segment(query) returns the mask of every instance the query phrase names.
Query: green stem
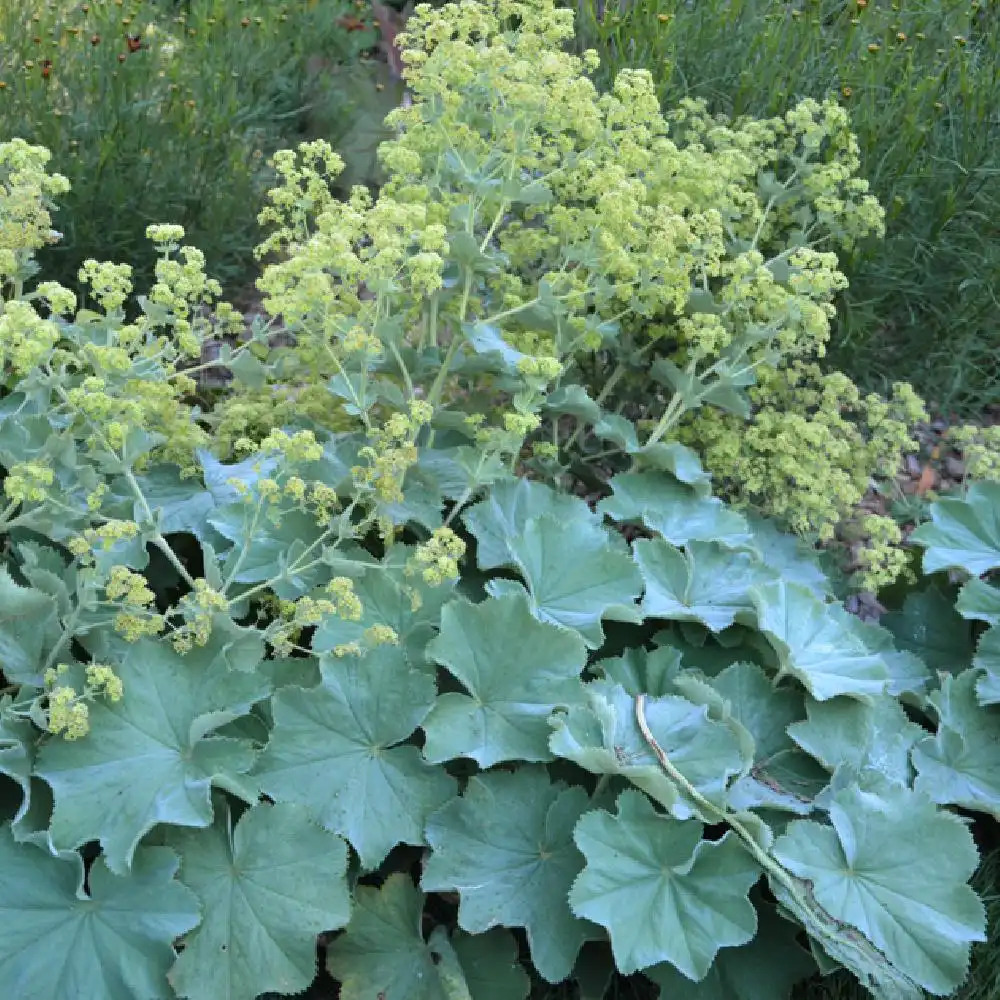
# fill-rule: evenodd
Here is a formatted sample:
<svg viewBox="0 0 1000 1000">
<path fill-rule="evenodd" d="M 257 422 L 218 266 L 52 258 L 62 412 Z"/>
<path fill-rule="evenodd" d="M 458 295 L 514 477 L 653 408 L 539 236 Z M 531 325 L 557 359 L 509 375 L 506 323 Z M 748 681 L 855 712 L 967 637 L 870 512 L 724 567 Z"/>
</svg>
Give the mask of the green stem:
<svg viewBox="0 0 1000 1000">
<path fill-rule="evenodd" d="M 256 505 L 248 534 L 247 541 L 243 546 L 230 572 L 222 583 L 221 594 L 224 596 L 232 584 L 248 553 L 258 524 L 260 515 L 266 502 L 262 497 Z"/>
<path fill-rule="evenodd" d="M 675 393 L 662 416 L 647 441 L 646 446 L 652 445 L 658 441 L 672 428 L 684 411 L 685 407 L 684 401 L 679 393 Z"/>
<path fill-rule="evenodd" d="M 780 881 L 785 888 L 794 894 L 799 891 L 794 879 L 783 869 L 762 849 L 748 829 L 728 811 L 714 804 L 700 793 L 673 764 L 650 731 L 645 714 L 645 694 L 639 694 L 635 700 L 635 714 L 637 723 L 644 739 L 656 757 L 662 769 L 682 790 L 689 800 L 698 807 L 706 823 L 723 822 L 731 827 L 763 869 Z"/>
<path fill-rule="evenodd" d="M 54 666 L 66 645 L 76 634 L 76 626 L 82 612 L 82 607 L 78 604 L 64 624 L 62 634 L 50 652 L 41 669 L 43 678 L 46 671 Z"/>
<path fill-rule="evenodd" d="M 195 583 L 194 579 L 174 552 L 169 544 L 159 531 L 155 530 L 150 539 L 162 553 L 188 586 L 193 588 Z M 124 474 L 126 481 L 140 505 L 144 518 L 149 525 L 155 525 L 155 518 L 138 482 L 130 468 L 124 467 Z"/>
<path fill-rule="evenodd" d="M 389 347 L 393 357 L 400 369 L 407 390 L 408 398 L 411 402 L 414 398 L 414 387 L 408 370 L 395 344 L 390 342 Z"/>
</svg>

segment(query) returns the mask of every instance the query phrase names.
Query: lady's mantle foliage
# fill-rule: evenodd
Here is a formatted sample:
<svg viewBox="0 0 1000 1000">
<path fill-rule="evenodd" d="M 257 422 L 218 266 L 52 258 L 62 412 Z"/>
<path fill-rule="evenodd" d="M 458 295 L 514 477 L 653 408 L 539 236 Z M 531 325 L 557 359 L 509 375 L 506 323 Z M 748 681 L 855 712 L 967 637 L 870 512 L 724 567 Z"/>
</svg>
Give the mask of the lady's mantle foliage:
<svg viewBox="0 0 1000 1000">
<path fill-rule="evenodd" d="M 822 408 L 852 393 L 798 366 L 821 349 L 836 261 L 812 239 L 849 241 L 878 226 L 877 210 L 854 179 L 847 125 L 833 109 L 804 104 L 780 123 L 709 123 L 693 107 L 665 122 L 644 74 L 623 74 L 612 94 L 597 96 L 578 60 L 561 52 L 573 19 L 546 2 L 504 2 L 495 9 L 472 2 L 417 13 L 405 44 L 414 104 L 393 116 L 401 135 L 382 153 L 392 178 L 376 201 L 361 190 L 336 203 L 325 181 L 340 165 L 321 143 L 279 157 L 264 289 L 286 332 L 276 347 L 265 323 L 245 336 L 176 226 L 150 228 L 161 258 L 154 287 L 128 313 L 128 266 L 88 262 L 92 309 L 35 275 L 33 254 L 50 235 L 49 198 L 63 186 L 45 173 L 46 152 L 15 142 L 0 146 L 0 464 L 4 472 L 0 580 L 0 768 L 6 792 L 0 858 L 0 993 L 49 1000 L 96 989 L 101 996 L 249 1000 L 262 992 L 299 993 L 314 979 L 317 934 L 345 999 L 383 994 L 433 998 L 526 996 L 529 969 L 553 983 L 576 975 L 584 942 L 624 975 L 642 971 L 666 991 L 728 989 L 778 998 L 815 964 L 794 933 L 892 1000 L 950 991 L 964 977 L 970 943 L 983 937 L 983 907 L 967 884 L 978 859 L 969 830 L 948 807 L 999 814 L 1000 599 L 989 576 L 1000 564 L 1000 493 L 987 484 L 939 505 L 915 539 L 927 548 L 925 569 L 968 574 L 955 607 L 982 634 L 943 680 L 930 677 L 917 637 L 861 623 L 830 600 L 831 584 L 797 540 L 711 496 L 711 477 L 676 433 L 719 418 L 736 429 L 768 426 L 761 390 L 795 403 L 822 476 L 838 464 L 823 434 L 863 436 L 869 463 L 903 433 L 891 404 L 868 402 L 865 434 Z M 565 470 L 600 448 L 617 471 L 594 507 L 565 490 Z M 636 371 L 648 367 L 673 393 L 631 417 Z M 221 396 L 198 382 L 204 367 L 227 367 L 234 384 Z M 235 342 L 206 363 L 205 343 L 224 334 Z M 609 363 L 603 386 L 584 388 Z"/>
</svg>

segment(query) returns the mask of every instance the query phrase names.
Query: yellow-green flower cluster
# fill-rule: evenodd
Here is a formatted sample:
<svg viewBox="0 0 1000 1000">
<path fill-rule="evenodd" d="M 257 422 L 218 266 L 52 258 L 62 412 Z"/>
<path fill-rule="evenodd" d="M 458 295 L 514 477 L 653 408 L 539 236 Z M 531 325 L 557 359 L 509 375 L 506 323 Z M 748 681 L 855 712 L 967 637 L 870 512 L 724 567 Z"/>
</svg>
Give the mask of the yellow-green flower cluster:
<svg viewBox="0 0 1000 1000">
<path fill-rule="evenodd" d="M 279 429 L 270 432 L 261 443 L 260 447 L 262 451 L 279 452 L 289 463 L 304 463 L 318 461 L 323 456 L 323 447 L 317 442 L 313 432 L 305 430 L 290 435 Z"/>
<path fill-rule="evenodd" d="M 349 577 L 338 576 L 329 581 L 325 589 L 332 599 L 334 613 L 339 617 L 347 621 L 359 621 L 363 612 L 362 604 L 354 588 L 353 582 Z"/>
<path fill-rule="evenodd" d="M 375 647 L 381 645 L 395 645 L 399 643 L 399 637 L 395 630 L 389 626 L 384 624 L 378 624 L 368 627 L 363 633 L 363 639 L 367 647 Z"/>
<path fill-rule="evenodd" d="M 72 741 L 84 737 L 89 731 L 89 708 L 72 687 L 57 684 L 50 691 L 48 697 L 48 728 L 51 733 L 64 736 L 67 740 Z"/>
<path fill-rule="evenodd" d="M 406 472 L 417 460 L 418 454 L 414 439 L 421 428 L 428 424 L 434 412 L 430 404 L 422 400 L 413 400 L 410 405 L 408 413 L 395 413 L 389 417 L 381 428 L 374 429 L 369 438 L 370 444 L 359 450 L 359 456 L 369 464 L 352 468 L 352 474 L 358 484 L 372 489 L 379 500 L 387 502 L 400 502 L 403 498 L 402 485 Z"/>
<path fill-rule="evenodd" d="M 53 198 L 69 190 L 69 182 L 61 174 L 47 174 L 46 167 L 52 154 L 43 147 L 30 145 L 22 139 L 16 138 L 6 142 L 0 142 L 0 286 L 10 279 L 15 279 L 35 251 L 58 238 L 52 229 L 51 208 Z"/>
<path fill-rule="evenodd" d="M 110 519 L 97 527 L 85 529 L 82 534 L 71 539 L 67 542 L 67 546 L 74 555 L 86 561 L 94 550 L 110 551 L 118 541 L 134 539 L 139 534 L 139 527 L 136 522 L 116 519 Z"/>
<path fill-rule="evenodd" d="M 54 281 L 42 281 L 37 286 L 34 294 L 47 303 L 52 313 L 59 316 L 66 316 L 76 311 L 77 301 L 75 293 Z"/>
<path fill-rule="evenodd" d="M 146 228 L 146 237 L 158 247 L 163 253 L 168 254 L 174 252 L 179 246 L 185 235 L 185 231 L 182 226 L 175 224 L 152 224 Z"/>
<path fill-rule="evenodd" d="M 918 419 L 926 417 L 910 386 L 898 385 L 889 401 L 875 395 L 862 398 L 856 387 L 841 373 L 824 374 L 814 365 L 798 364 L 767 374 L 751 394 L 758 408 L 750 422 L 714 409 L 700 409 L 684 428 L 683 438 L 702 448 L 707 467 L 716 475 L 720 487 L 737 502 L 755 505 L 766 513 L 785 521 L 793 530 L 827 539 L 832 538 L 836 525 L 863 496 L 874 472 L 888 477 L 896 473 L 901 451 L 915 447 L 909 428 Z"/>
<path fill-rule="evenodd" d="M 90 293 L 107 315 L 114 313 L 121 309 L 132 290 L 132 269 L 130 265 L 107 262 L 99 262 L 92 258 L 87 258 L 78 272 L 78 279 L 82 285 L 90 286 Z"/>
<path fill-rule="evenodd" d="M 168 311 L 175 339 L 182 355 L 197 358 L 201 356 L 202 340 L 190 319 L 193 309 L 200 304 L 208 304 L 221 295 L 221 287 L 217 281 L 208 278 L 205 273 L 205 259 L 202 251 L 190 246 L 183 246 L 179 253 L 180 261 L 164 255 L 155 264 L 155 282 L 149 292 L 149 301 Z M 203 329 L 210 325 L 203 317 L 199 327 Z"/>
<path fill-rule="evenodd" d="M 257 216 L 261 225 L 272 225 L 277 227 L 256 252 L 260 258 L 270 253 L 284 251 L 307 234 L 310 217 L 331 207 L 335 203 L 328 184 L 345 168 L 342 159 L 323 140 L 300 145 L 298 159 L 294 150 L 280 150 L 274 154 L 271 164 L 280 179 L 280 184 L 268 192 L 269 205 Z"/>
<path fill-rule="evenodd" d="M 361 657 L 370 649 L 380 645 L 397 645 L 400 639 L 394 629 L 386 625 L 375 625 L 366 629 L 362 634 L 362 639 L 336 645 L 332 651 L 335 657 L 342 658 L 348 656 Z"/>
<path fill-rule="evenodd" d="M 123 566 L 116 566 L 111 569 L 105 585 L 105 594 L 108 600 L 121 607 L 114 619 L 114 629 L 129 642 L 139 641 L 140 637 L 159 634 L 166 625 L 163 616 L 149 610 L 156 600 L 144 577 Z"/>
<path fill-rule="evenodd" d="M 48 359 L 59 340 L 59 332 L 55 323 L 40 316 L 29 301 L 15 299 L 4 304 L 0 319 L 0 369 L 8 365 L 16 375 L 27 375 Z"/>
<path fill-rule="evenodd" d="M 908 572 L 909 559 L 907 553 L 902 547 L 902 533 L 898 525 L 889 517 L 871 514 L 864 517 L 860 524 L 865 537 L 865 543 L 860 550 L 857 557 L 860 568 L 855 577 L 855 583 L 861 590 L 875 593 L 894 582 L 905 574 L 912 577 L 912 572 Z"/>
<path fill-rule="evenodd" d="M 178 609 L 184 616 L 184 622 L 173 631 L 170 636 L 174 649 L 181 654 L 186 653 L 196 646 L 205 646 L 211 636 L 214 615 L 220 612 L 228 612 L 229 602 L 225 595 L 212 588 L 208 581 L 200 578 L 195 580 L 193 588 L 180 602 Z"/>
<path fill-rule="evenodd" d="M 298 641 L 304 628 L 318 625 L 327 615 L 337 615 L 337 603 L 325 598 L 316 598 L 304 596 L 295 601 L 277 601 L 277 610 L 281 620 L 280 624 L 270 629 L 268 637 L 271 644 L 278 655 L 286 655 L 291 652 Z"/>
<path fill-rule="evenodd" d="M 123 683 L 112 667 L 105 664 L 93 663 L 85 666 L 83 691 L 79 694 L 73 685 L 63 682 L 70 669 L 65 663 L 45 670 L 44 681 L 47 698 L 47 727 L 50 732 L 71 741 L 81 738 L 90 731 L 90 715 L 88 703 L 98 697 L 105 697 L 112 702 L 119 702 L 124 694 Z"/>
<path fill-rule="evenodd" d="M 981 480 L 1000 481 L 1000 425 L 984 426 L 964 425 L 950 429 L 947 440 L 963 455 L 965 478 L 969 480 Z"/>
<path fill-rule="evenodd" d="M 419 574 L 426 584 L 437 586 L 459 577 L 459 560 L 465 555 L 466 545 L 449 527 L 441 527 L 433 532 L 429 539 L 417 547 L 405 570 L 407 576 Z"/>
<path fill-rule="evenodd" d="M 41 502 L 47 498 L 54 479 L 54 473 L 51 467 L 39 462 L 26 462 L 12 465 L 8 471 L 3 486 L 5 495 L 12 501 L 18 503 Z"/>
<path fill-rule="evenodd" d="M 309 384 L 301 387 L 275 386 L 257 390 L 246 389 L 228 396 L 217 403 L 209 416 L 212 426 L 212 450 L 223 457 L 249 454 L 257 450 L 271 431 L 295 420 L 307 420 L 333 431 L 346 431 L 359 429 L 358 419 L 347 414 L 342 405 L 337 404 L 323 384 Z"/>
</svg>

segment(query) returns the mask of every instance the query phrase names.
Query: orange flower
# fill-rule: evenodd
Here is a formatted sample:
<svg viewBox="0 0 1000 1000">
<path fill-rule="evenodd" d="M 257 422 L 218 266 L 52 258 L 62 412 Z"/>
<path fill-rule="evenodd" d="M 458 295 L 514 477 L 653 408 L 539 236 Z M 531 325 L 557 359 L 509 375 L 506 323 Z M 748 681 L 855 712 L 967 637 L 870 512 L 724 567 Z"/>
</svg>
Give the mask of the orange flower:
<svg viewBox="0 0 1000 1000">
<path fill-rule="evenodd" d="M 349 32 L 366 30 L 368 26 L 365 21 L 353 15 L 348 14 L 337 18 L 337 24 Z"/>
<path fill-rule="evenodd" d="M 842 95 L 846 98 L 850 98 L 853 92 L 851 86 L 842 86 L 841 91 Z"/>
</svg>

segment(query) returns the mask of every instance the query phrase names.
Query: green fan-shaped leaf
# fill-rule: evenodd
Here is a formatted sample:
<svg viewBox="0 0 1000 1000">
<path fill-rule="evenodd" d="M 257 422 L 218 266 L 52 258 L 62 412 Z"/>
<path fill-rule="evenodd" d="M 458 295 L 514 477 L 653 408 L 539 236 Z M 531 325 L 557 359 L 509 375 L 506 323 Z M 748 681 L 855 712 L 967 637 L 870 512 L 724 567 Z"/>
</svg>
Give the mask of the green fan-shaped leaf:
<svg viewBox="0 0 1000 1000">
<path fill-rule="evenodd" d="M 641 539 L 633 545 L 634 556 L 646 585 L 641 609 L 645 615 L 669 620 L 698 622 L 717 633 L 733 624 L 741 616 L 753 616 L 750 588 L 773 579 L 774 575 L 747 552 L 734 552 L 714 543 L 692 541 L 683 552 L 661 539 Z"/>
<path fill-rule="evenodd" d="M 521 535 L 529 520 L 547 514 L 571 524 L 597 524 L 600 520 L 581 499 L 564 493 L 559 493 L 542 483 L 520 478 L 497 483 L 486 499 L 470 507 L 463 515 L 463 522 L 477 540 L 477 563 L 481 569 L 491 569 L 514 564 L 507 540 Z"/>
<path fill-rule="evenodd" d="M 207 831 L 173 830 L 167 841 L 179 851 L 182 861 L 181 880 L 199 896 L 203 912 L 202 924 L 189 936 L 170 978 L 179 994 L 189 1000 L 251 1000 L 269 990 L 290 994 L 304 990 L 316 976 L 315 940 L 317 935 L 346 925 L 351 905 L 345 874 L 348 852 L 342 840 L 316 826 L 299 807 L 285 804 L 253 806 L 232 829 L 229 810 L 222 801 L 216 805 L 216 820 Z"/>
<path fill-rule="evenodd" d="M 71 997 L 99 997 L 103 1000 L 169 1000 L 175 996 L 166 976 L 175 958 L 173 940 L 199 923 L 197 897 L 173 878 L 179 864 L 175 853 L 163 848 L 143 848 L 136 852 L 131 870 L 125 878 L 111 874 L 100 857 L 90 866 L 85 893 L 83 861 L 76 853 L 55 857 L 30 844 L 15 844 L 8 829 L 0 828 L 0 948 L 0 995 L 19 1000 L 54 1000 Z"/>
<path fill-rule="evenodd" d="M 881 617 L 881 624 L 891 632 L 898 647 L 916 654 L 933 671 L 959 672 L 969 664 L 973 650 L 971 628 L 956 611 L 954 603 L 933 582 L 924 589 L 907 595 L 901 609 Z"/>
<path fill-rule="evenodd" d="M 587 706 L 576 706 L 553 719 L 554 732 L 549 742 L 553 753 L 599 775 L 621 775 L 654 798 L 680 820 L 692 816 L 691 806 L 672 780 L 665 774 L 637 725 L 633 698 L 620 685 L 600 680 L 586 685 Z M 647 723 L 654 738 L 686 780 L 709 800 L 722 804 L 729 779 L 750 767 L 739 738 L 729 725 L 709 718 L 708 708 L 674 695 L 646 699 L 645 711 Z"/>
<path fill-rule="evenodd" d="M 754 588 L 752 595 L 758 614 L 758 627 L 778 654 L 780 665 L 779 676 L 789 674 L 800 680 L 815 699 L 824 700 L 840 695 L 867 696 L 883 694 L 890 681 L 889 668 L 881 656 L 870 651 L 858 637 L 847 612 L 838 606 L 822 602 L 803 586 L 777 581 Z"/>
<path fill-rule="evenodd" d="M 0 671 L 9 683 L 41 686 L 42 653 L 59 637 L 56 598 L 35 589 L 21 586 L 12 579 L 6 568 L 0 566 Z"/>
<path fill-rule="evenodd" d="M 19 570 L 32 588 L 55 598 L 59 616 L 65 616 L 72 612 L 72 596 L 77 590 L 77 570 L 75 565 L 67 564 L 62 556 L 54 548 L 25 541 L 16 545 L 20 561 Z"/>
<path fill-rule="evenodd" d="M 776 689 L 762 669 L 754 664 L 740 662 L 731 665 L 707 682 L 726 700 L 731 716 L 741 723 L 753 738 L 755 762 L 765 762 L 781 752 L 791 749 L 791 742 L 787 734 L 787 727 L 802 717 L 804 709 L 803 698 L 799 692 L 788 688 Z"/>
<path fill-rule="evenodd" d="M 11 696 L 4 695 L 0 700 L 0 772 L 13 780 L 21 789 L 21 802 L 12 819 L 16 832 L 19 823 L 26 815 L 30 807 L 31 795 L 31 778 L 35 755 L 35 746 L 38 732 L 31 722 L 10 712 Z"/>
<path fill-rule="evenodd" d="M 858 930 L 878 948 L 891 965 L 932 994 L 948 994 L 966 977 L 971 942 L 984 939 L 985 916 L 983 905 L 967 883 L 977 865 L 978 855 L 969 829 L 959 817 L 937 808 L 923 795 L 900 786 L 886 785 L 877 795 L 852 787 L 837 792 L 830 804 L 831 827 L 808 820 L 794 820 L 772 848 L 774 857 L 797 877 L 811 881 L 814 899 L 832 918 Z"/>
<path fill-rule="evenodd" d="M 788 582 L 801 584 L 820 598 L 832 595 L 833 586 L 820 566 L 816 550 L 795 535 L 781 530 L 773 521 L 749 513 L 746 519 L 753 536 L 748 546 L 755 552 L 762 563 Z"/>
<path fill-rule="evenodd" d="M 600 646 L 604 639 L 601 623 L 603 617 L 638 623 L 641 619 L 635 604 L 642 590 L 641 577 L 625 547 L 611 538 L 603 527 L 591 523 L 566 521 L 550 515 L 529 519 L 521 533 L 507 540 L 512 560 L 525 582 L 532 611 L 538 618 L 579 632 L 592 649 Z M 487 586 L 491 592 L 510 592 L 509 581 L 496 581 Z"/>
<path fill-rule="evenodd" d="M 880 624 L 870 621 L 863 621 L 855 615 L 845 614 L 839 609 L 836 614 L 848 627 L 858 641 L 873 654 L 878 655 L 885 664 L 889 677 L 885 692 L 897 698 L 907 693 L 922 695 L 931 683 L 931 676 L 924 661 L 916 654 L 907 650 L 896 650 L 892 632 Z"/>
<path fill-rule="evenodd" d="M 485 768 L 504 760 L 546 761 L 550 759 L 548 718 L 555 708 L 581 702 L 582 688 L 579 678 L 587 657 L 585 647 L 578 634 L 538 620 L 531 615 L 523 595 L 489 599 L 476 606 L 459 600 L 446 605 L 442 613 L 440 634 L 429 644 L 428 655 L 445 666 L 460 682 L 467 693 L 447 692 L 439 696 L 423 725 L 426 733 L 425 756 L 434 763 L 468 756 Z"/>
<path fill-rule="evenodd" d="M 276 801 L 297 803 L 307 808 L 323 826 L 344 836 L 357 851 L 365 868 L 374 870 L 397 843 L 422 844 L 425 818 L 454 794 L 455 782 L 441 768 L 429 766 L 416 746 L 403 745 L 423 721 L 433 703 L 436 687 L 429 674 L 410 670 L 398 648 L 383 646 L 360 658 L 321 659 L 322 683 L 316 688 L 287 687 L 277 692 L 271 701 L 275 729 L 255 771 L 263 790 Z"/>
<path fill-rule="evenodd" d="M 845 765 L 858 775 L 872 770 L 894 783 L 910 786 L 913 774 L 909 758 L 911 747 L 927 733 L 923 728 L 909 721 L 902 707 L 894 698 L 881 697 L 864 704 L 853 699 L 836 699 L 825 702 L 810 701 L 806 707 L 808 720 L 791 724 L 788 731 L 794 742 L 831 772 Z"/>
<path fill-rule="evenodd" d="M 975 668 L 985 671 L 985 675 L 980 678 L 977 684 L 977 693 L 980 704 L 984 706 L 1000 704 L 1000 626 L 992 626 L 980 638 L 974 663 Z"/>
<path fill-rule="evenodd" d="M 955 609 L 963 618 L 984 621 L 994 626 L 1000 625 L 1000 589 L 976 577 L 972 577 L 962 586 L 955 604 Z"/>
<path fill-rule="evenodd" d="M 970 670 L 956 677 L 942 676 L 940 689 L 928 697 L 939 718 L 938 732 L 920 741 L 913 750 L 913 762 L 918 774 L 914 787 L 939 804 L 953 804 L 1000 818 L 1000 710 L 979 706 L 976 695 L 977 671 Z"/>
<path fill-rule="evenodd" d="M 910 534 L 910 541 L 925 548 L 922 571 L 928 574 L 944 569 L 960 569 L 975 577 L 980 576 L 992 569 L 1000 568 L 1000 483 L 978 482 L 970 487 L 964 499 L 951 497 L 939 499 L 930 507 L 931 521 L 921 525 Z"/>
<path fill-rule="evenodd" d="M 164 534 L 188 532 L 202 540 L 208 540 L 207 519 L 216 507 L 215 499 L 209 491 L 193 489 L 192 479 L 182 479 L 180 468 L 170 465 L 158 465 L 147 473 L 135 476 L 147 505 L 155 513 L 157 529 Z M 133 519 L 140 523 L 144 520 L 144 508 L 136 499 L 133 509 Z"/>
<path fill-rule="evenodd" d="M 411 665 L 417 668 L 426 667 L 425 649 L 434 632 L 442 605 L 453 596 L 448 587 L 444 586 L 429 589 L 421 594 L 422 603 L 415 612 L 410 596 L 404 592 L 395 574 L 377 570 L 367 572 L 354 583 L 354 589 L 362 605 L 362 617 L 357 621 L 348 621 L 335 616 L 327 616 L 317 627 L 312 640 L 311 649 L 317 653 L 331 652 L 337 646 L 362 641 L 365 630 L 375 625 L 387 625 L 395 631 Z"/>
<path fill-rule="evenodd" d="M 572 384 L 567 386 L 563 386 L 548 393 L 542 405 L 545 412 L 550 413 L 571 415 L 584 422 L 592 424 L 597 422 L 600 418 L 601 412 L 600 406 L 589 397 L 586 391 L 581 385 Z"/>
<path fill-rule="evenodd" d="M 424 897 L 405 874 L 392 873 L 380 888 L 360 885 L 355 892 L 355 904 L 348 927 L 330 946 L 327 953 L 327 967 L 332 977 L 340 982 L 340 1000 L 369 1000 L 379 995 L 417 1000 L 449 1000 L 443 990 L 432 952 L 421 933 Z"/>
<path fill-rule="evenodd" d="M 691 540 L 714 541 L 731 546 L 747 542 L 751 537 L 745 518 L 728 508 L 717 498 L 701 496 L 669 475 L 653 472 L 629 473 L 616 474 L 609 482 L 614 494 L 598 503 L 598 511 L 620 522 L 638 521 L 673 545 L 683 548 Z"/>
<path fill-rule="evenodd" d="M 729 790 L 729 803 L 732 808 L 744 809 L 762 806 L 802 814 L 811 812 L 811 799 L 827 784 L 828 776 L 811 759 L 797 748 L 788 734 L 788 726 L 802 718 L 805 710 L 803 697 L 799 690 L 788 687 L 775 688 L 762 669 L 754 664 L 734 663 L 707 682 L 724 700 L 728 715 L 746 729 L 753 742 L 753 764 L 750 773 L 738 779 Z"/>
<path fill-rule="evenodd" d="M 681 668 L 681 655 L 675 648 L 664 646 L 651 651 L 641 647 L 628 648 L 620 657 L 599 660 L 590 668 L 594 673 L 620 685 L 633 697 L 643 692 L 655 697 L 674 692 L 673 681 Z"/>
<path fill-rule="evenodd" d="M 586 922 L 572 915 L 566 896 L 584 861 L 573 842 L 572 830 L 589 803 L 583 788 L 552 784 L 542 768 L 523 767 L 516 772 L 493 771 L 471 778 L 462 798 L 451 801 L 429 819 L 426 832 L 433 851 L 423 871 L 422 885 L 426 891 L 456 891 L 460 894 L 459 926 L 476 935 L 496 926 L 525 928 L 534 966 L 548 982 L 559 982 L 569 975 L 583 942 L 594 933 Z"/>
<path fill-rule="evenodd" d="M 207 519 L 207 523 L 233 546 L 226 552 L 222 570 L 224 577 L 233 574 L 233 582 L 251 584 L 272 580 L 275 593 L 282 599 L 293 600 L 306 593 L 318 584 L 325 571 L 320 564 L 291 575 L 280 576 L 310 544 L 317 541 L 324 531 L 313 516 L 293 509 L 285 509 L 277 522 L 254 515 L 256 508 L 241 501 L 217 508 Z"/>
<path fill-rule="evenodd" d="M 392 873 L 379 889 L 362 885 L 356 890 L 354 911 L 347 929 L 328 947 L 327 970 L 339 983 L 341 1000 L 366 1000 L 379 995 L 417 1000 L 456 1000 L 442 982 L 440 949 L 444 943 L 436 933 L 426 943 L 421 932 L 424 896 L 404 874 Z M 509 932 L 497 929 L 473 936 L 458 932 L 448 946 L 454 949 L 471 1000 L 520 1000 L 528 993 L 529 979 L 517 961 L 517 946 Z"/>
<path fill-rule="evenodd" d="M 573 837 L 588 863 L 570 891 L 570 903 L 575 913 L 604 926 L 609 933 L 617 967 L 624 975 L 667 961 L 693 981 L 705 977 L 719 949 L 744 944 L 753 938 L 757 925 L 755 909 L 746 896 L 760 875 L 760 869 L 731 833 L 714 842 L 702 841 L 703 825 L 694 821 L 680 822 L 657 813 L 647 798 L 634 791 L 624 791 L 618 800 L 616 816 L 597 809 L 582 816 Z"/>
<path fill-rule="evenodd" d="M 522 1000 L 529 994 L 530 980 L 518 959 L 517 943 L 509 931 L 496 928 L 483 934 L 471 935 L 458 931 L 452 940 L 452 944 L 461 964 L 472 1000 Z"/>
<path fill-rule="evenodd" d="M 816 972 L 816 965 L 809 952 L 797 943 L 798 926 L 778 916 L 771 906 L 758 907 L 758 932 L 750 943 L 740 947 L 721 949 L 704 979 L 696 983 L 679 973 L 674 966 L 665 963 L 646 970 L 645 974 L 661 988 L 660 1000 L 787 1000 L 792 985 Z"/>
<path fill-rule="evenodd" d="M 669 473 L 678 481 L 690 487 L 700 496 L 708 497 L 711 492 L 711 474 L 705 471 L 697 453 L 690 448 L 678 442 L 667 442 L 659 441 L 649 445 L 640 446 L 635 426 L 629 419 L 616 414 L 606 414 L 594 425 L 593 432 L 599 439 L 612 441 L 628 454 L 635 456 L 636 467 Z"/>
<path fill-rule="evenodd" d="M 207 646 L 182 657 L 161 641 L 139 640 L 116 669 L 124 685 L 124 696 L 117 704 L 100 698 L 90 705 L 91 733 L 77 741 L 53 740 L 40 749 L 36 771 L 53 789 L 55 803 L 51 827 L 52 842 L 59 848 L 75 848 L 91 840 L 100 840 L 110 869 L 121 874 L 129 867 L 136 844 L 157 822 L 204 828 L 212 822 L 210 787 L 236 780 L 253 766 L 255 753 L 249 741 L 214 737 L 213 731 L 250 711 L 251 706 L 269 694 L 268 682 L 251 674 L 228 669 L 224 656 Z"/>
</svg>

